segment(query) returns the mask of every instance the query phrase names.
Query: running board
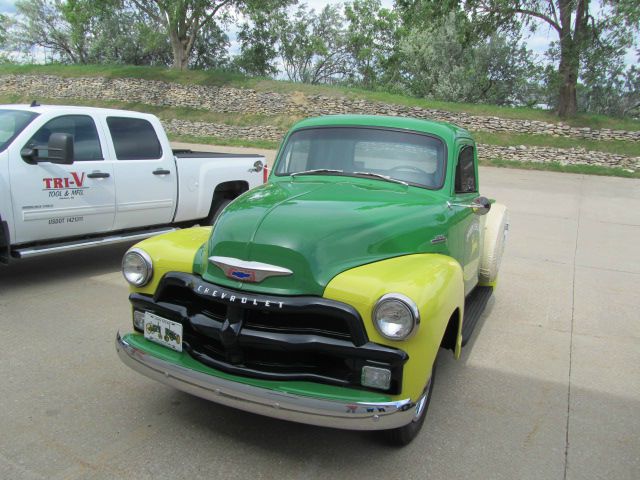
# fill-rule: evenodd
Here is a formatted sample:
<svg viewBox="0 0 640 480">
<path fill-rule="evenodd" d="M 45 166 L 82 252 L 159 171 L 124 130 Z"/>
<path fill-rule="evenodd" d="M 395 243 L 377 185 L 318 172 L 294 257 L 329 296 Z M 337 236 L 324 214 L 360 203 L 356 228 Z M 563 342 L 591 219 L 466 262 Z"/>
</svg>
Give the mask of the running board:
<svg viewBox="0 0 640 480">
<path fill-rule="evenodd" d="M 163 229 L 139 231 L 104 237 L 79 240 L 55 244 L 43 245 L 16 249 L 11 252 L 13 256 L 19 258 L 29 258 L 54 253 L 73 251 L 82 249 L 109 245 L 144 239 L 155 235 L 172 232 L 178 229 L 175 228 L 163 228 Z"/>
<path fill-rule="evenodd" d="M 466 345 L 469 340 L 478 321 L 482 315 L 487 303 L 493 292 L 493 287 L 478 286 L 469 294 L 465 300 L 465 304 L 462 331 L 462 346 Z"/>
</svg>

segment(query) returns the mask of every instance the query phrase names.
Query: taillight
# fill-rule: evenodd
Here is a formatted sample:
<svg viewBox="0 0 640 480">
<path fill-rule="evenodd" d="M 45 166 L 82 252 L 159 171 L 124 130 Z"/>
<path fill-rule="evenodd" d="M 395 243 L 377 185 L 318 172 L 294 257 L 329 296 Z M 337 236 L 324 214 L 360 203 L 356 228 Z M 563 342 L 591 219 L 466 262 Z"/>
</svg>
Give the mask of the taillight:
<svg viewBox="0 0 640 480">
<path fill-rule="evenodd" d="M 266 183 L 268 178 L 268 167 L 265 163 L 263 170 L 263 183 Z"/>
</svg>

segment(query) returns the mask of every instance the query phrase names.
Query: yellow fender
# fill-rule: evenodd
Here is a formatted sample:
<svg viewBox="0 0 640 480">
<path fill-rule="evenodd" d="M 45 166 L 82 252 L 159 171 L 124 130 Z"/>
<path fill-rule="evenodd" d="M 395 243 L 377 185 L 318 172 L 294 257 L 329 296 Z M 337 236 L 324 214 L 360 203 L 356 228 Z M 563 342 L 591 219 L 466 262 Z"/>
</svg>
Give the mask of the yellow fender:
<svg viewBox="0 0 640 480">
<path fill-rule="evenodd" d="M 409 359 L 405 365 L 402 392 L 393 398 L 411 398 L 414 402 L 420 397 L 429 379 L 430 373 L 452 313 L 457 309 L 462 319 L 464 304 L 464 285 L 462 268 L 455 259 L 442 254 L 415 254 L 385 260 L 350 269 L 334 277 L 327 286 L 323 297 L 352 305 L 362 317 L 370 341 L 401 349 L 409 355 Z M 385 338 L 378 333 L 372 321 L 372 312 L 377 301 L 384 295 L 390 293 L 400 293 L 412 299 L 418 307 L 420 315 L 420 324 L 415 335 L 404 341 L 393 341 Z M 455 354 L 459 357 L 461 346 L 461 321 L 458 327 Z"/>
<path fill-rule="evenodd" d="M 194 258 L 199 249 L 208 239 L 211 233 L 211 227 L 192 227 L 148 238 L 134 246 L 147 252 L 153 260 L 153 275 L 151 281 L 142 288 L 133 287 L 129 289 L 134 292 L 151 294 L 155 293 L 159 280 L 169 271 L 193 272 Z"/>
</svg>

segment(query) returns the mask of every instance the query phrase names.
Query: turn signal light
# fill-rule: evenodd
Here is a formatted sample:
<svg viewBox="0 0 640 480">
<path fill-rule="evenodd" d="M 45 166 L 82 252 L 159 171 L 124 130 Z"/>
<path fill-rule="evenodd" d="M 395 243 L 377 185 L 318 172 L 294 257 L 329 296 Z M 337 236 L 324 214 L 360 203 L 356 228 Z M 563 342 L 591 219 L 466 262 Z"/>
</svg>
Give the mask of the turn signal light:
<svg viewBox="0 0 640 480">
<path fill-rule="evenodd" d="M 361 383 L 364 386 L 380 389 L 387 390 L 390 388 L 391 378 L 391 371 L 388 369 L 369 366 L 365 366 L 362 368 Z"/>
</svg>

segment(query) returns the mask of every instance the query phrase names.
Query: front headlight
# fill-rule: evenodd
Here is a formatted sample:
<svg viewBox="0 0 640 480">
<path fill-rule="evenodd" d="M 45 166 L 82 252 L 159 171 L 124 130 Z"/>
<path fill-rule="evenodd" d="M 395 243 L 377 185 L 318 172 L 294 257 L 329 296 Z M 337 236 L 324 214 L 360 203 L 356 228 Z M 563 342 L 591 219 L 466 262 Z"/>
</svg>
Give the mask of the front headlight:
<svg viewBox="0 0 640 480">
<path fill-rule="evenodd" d="M 132 248 L 124 255 L 122 263 L 122 273 L 126 280 L 132 285 L 138 287 L 146 285 L 151 279 L 153 271 L 153 266 L 151 258 L 144 250 L 137 248 Z"/>
<path fill-rule="evenodd" d="M 403 340 L 408 338 L 416 332 L 420 320 L 417 306 L 411 299 L 401 294 L 391 293 L 381 297 L 376 304 L 373 311 L 373 318 L 374 324 L 379 333 L 384 337 L 391 340 Z"/>
</svg>

